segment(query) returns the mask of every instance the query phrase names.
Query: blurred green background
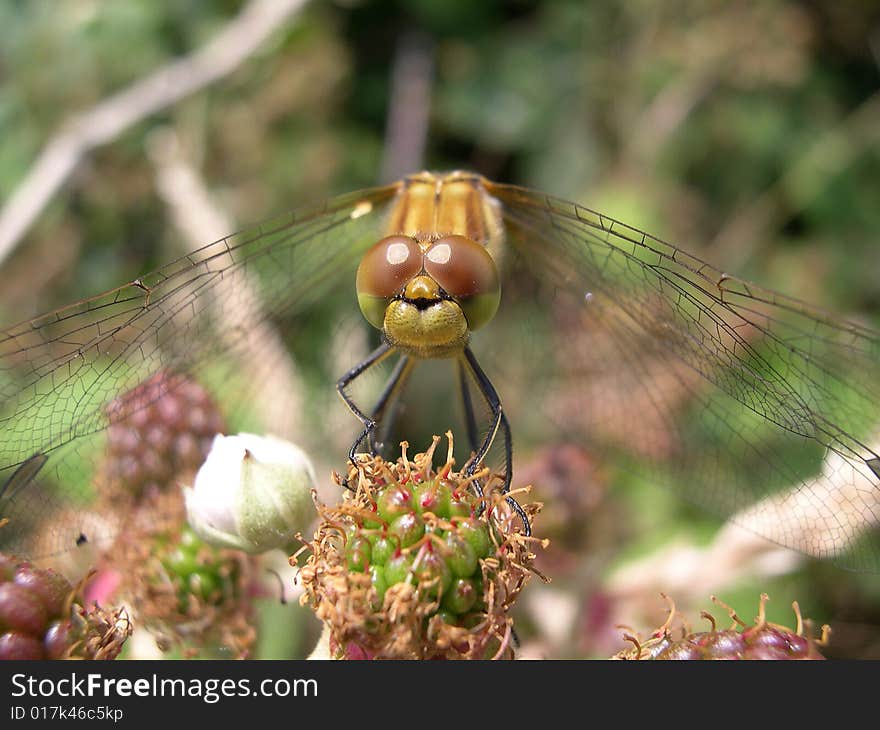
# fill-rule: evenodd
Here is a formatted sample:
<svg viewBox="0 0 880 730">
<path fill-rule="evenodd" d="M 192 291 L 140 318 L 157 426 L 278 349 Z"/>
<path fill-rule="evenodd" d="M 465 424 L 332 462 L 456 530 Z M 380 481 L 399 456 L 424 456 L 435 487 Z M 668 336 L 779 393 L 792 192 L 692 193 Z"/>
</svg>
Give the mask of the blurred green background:
<svg viewBox="0 0 880 730">
<path fill-rule="evenodd" d="M 217 82 L 144 119 L 86 155 L 0 267 L 0 322 L 15 322 L 122 283 L 178 255 L 180 234 L 158 189 L 155 149 L 173 133 L 217 205 L 239 226 L 330 195 L 369 186 L 417 168 L 474 170 L 499 181 L 518 183 L 576 200 L 680 245 L 727 271 L 851 316 L 880 320 L 880 8 L 875 2 L 754 2 L 692 1 L 615 3 L 433 0 L 358 2 L 303 2 L 247 60 Z M 26 2 L 3 1 L 0 10 L 0 200 L 11 197 L 46 144 L 71 118 L 214 37 L 246 4 L 181 0 Z M 718 525 L 668 495 L 635 487 L 612 494 L 613 512 L 636 538 L 610 562 L 567 565 L 554 585 L 523 609 L 524 636 L 551 655 L 600 656 L 613 651 L 608 615 L 646 631 L 662 622 L 664 605 L 655 593 L 645 597 L 644 614 L 622 617 L 613 611 L 614 591 L 604 590 L 610 564 L 643 558 L 683 535 L 704 540 Z M 746 617 L 753 615 L 760 591 L 770 592 L 772 619 L 792 625 L 790 601 L 798 598 L 805 614 L 836 629 L 831 655 L 880 657 L 880 580 L 809 562 L 785 577 L 741 581 L 722 595 Z M 298 608 L 267 603 L 263 656 L 307 655 L 314 627 Z M 543 625 L 542 610 L 569 632 L 562 640 Z"/>
</svg>

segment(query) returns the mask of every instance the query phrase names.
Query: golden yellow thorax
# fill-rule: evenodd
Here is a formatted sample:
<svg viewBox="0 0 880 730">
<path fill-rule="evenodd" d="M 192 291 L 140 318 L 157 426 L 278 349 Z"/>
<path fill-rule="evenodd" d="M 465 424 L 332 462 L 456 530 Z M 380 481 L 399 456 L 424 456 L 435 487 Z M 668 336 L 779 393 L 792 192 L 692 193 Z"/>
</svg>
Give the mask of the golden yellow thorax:
<svg viewBox="0 0 880 730">
<path fill-rule="evenodd" d="M 497 205 L 485 189 L 483 177 L 472 173 L 456 171 L 449 173 L 422 172 L 409 176 L 402 181 L 399 195 L 391 210 L 386 233 L 390 235 L 401 234 L 413 237 L 420 241 L 428 241 L 447 234 L 463 235 L 488 246 L 500 237 L 502 228 Z"/>
</svg>

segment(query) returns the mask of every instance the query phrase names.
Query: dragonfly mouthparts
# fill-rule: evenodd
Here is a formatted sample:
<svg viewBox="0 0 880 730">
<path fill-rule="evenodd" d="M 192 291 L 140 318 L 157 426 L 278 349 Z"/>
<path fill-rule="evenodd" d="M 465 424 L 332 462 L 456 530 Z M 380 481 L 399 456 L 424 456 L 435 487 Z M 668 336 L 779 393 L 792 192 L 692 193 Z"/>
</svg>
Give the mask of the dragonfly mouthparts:
<svg viewBox="0 0 880 730">
<path fill-rule="evenodd" d="M 401 297 L 400 301 L 404 302 L 413 306 L 419 311 L 423 311 L 444 300 L 448 300 L 451 298 L 447 297 L 423 298 L 412 299 L 405 297 Z"/>
</svg>

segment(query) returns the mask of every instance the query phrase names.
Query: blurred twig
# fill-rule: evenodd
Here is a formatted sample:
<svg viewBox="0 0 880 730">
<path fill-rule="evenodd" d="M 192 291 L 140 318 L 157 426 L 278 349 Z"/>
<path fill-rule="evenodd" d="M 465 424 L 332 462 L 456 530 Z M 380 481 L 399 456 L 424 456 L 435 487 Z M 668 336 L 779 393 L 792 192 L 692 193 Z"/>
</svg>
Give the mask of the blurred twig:
<svg viewBox="0 0 880 730">
<path fill-rule="evenodd" d="M 243 267 L 225 272 L 213 290 L 213 303 L 220 338 L 235 332 L 229 346 L 239 359 L 241 372 L 248 373 L 250 382 L 259 384 L 255 390 L 253 406 L 263 417 L 273 433 L 281 437 L 298 440 L 297 426 L 302 412 L 302 382 L 284 344 L 274 327 L 264 316 L 262 303 L 258 294 L 258 282 Z M 167 129 L 153 135 L 148 146 L 149 155 L 156 168 L 158 192 L 171 210 L 173 221 L 191 247 L 181 251 L 181 255 L 206 242 L 219 239 L 234 229 L 233 222 L 213 201 L 204 181 L 183 154 L 179 140 L 172 130 Z M 246 340 L 242 340 L 241 333 L 246 333 Z"/>
<path fill-rule="evenodd" d="M 6 258 L 55 194 L 70 176 L 82 158 L 91 150 L 116 138 L 130 126 L 214 82 L 235 70 L 265 42 L 269 36 L 304 5 L 306 0 L 252 0 L 212 40 L 191 54 L 172 62 L 103 101 L 94 107 L 71 118 L 45 146 L 36 162 L 0 212 L 0 263 Z"/>
<path fill-rule="evenodd" d="M 423 165 L 429 118 L 434 65 L 432 40 L 421 33 L 411 32 L 401 37 L 396 51 L 392 73 L 390 98 L 380 182 L 391 182 L 408 173 L 418 171 Z"/>
<path fill-rule="evenodd" d="M 684 124 L 690 116 L 709 95 L 719 82 L 722 71 L 722 64 L 707 64 L 694 71 L 690 70 L 681 74 L 676 81 L 665 86 L 652 100 L 637 118 L 627 137 L 629 144 L 622 150 L 620 165 L 624 167 L 633 166 L 653 167 L 659 155 L 669 140 Z"/>
</svg>

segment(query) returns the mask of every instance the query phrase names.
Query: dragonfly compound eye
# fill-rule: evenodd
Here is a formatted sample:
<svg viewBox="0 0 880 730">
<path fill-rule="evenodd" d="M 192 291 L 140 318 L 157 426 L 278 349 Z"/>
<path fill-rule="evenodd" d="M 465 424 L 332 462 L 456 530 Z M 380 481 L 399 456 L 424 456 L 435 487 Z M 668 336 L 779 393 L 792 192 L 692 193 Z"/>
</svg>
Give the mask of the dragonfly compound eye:
<svg viewBox="0 0 880 730">
<path fill-rule="evenodd" d="M 385 310 L 390 299 L 401 290 L 404 285 L 422 270 L 422 253 L 419 244 L 412 238 L 400 235 L 385 237 L 367 251 L 360 262 L 357 273 L 356 284 L 359 306 L 366 319 L 376 328 L 382 329 Z"/>
<path fill-rule="evenodd" d="M 439 239 L 428 248 L 424 256 L 424 267 L 426 272 L 449 294 L 457 301 L 465 316 L 470 330 L 478 329 L 492 319 L 500 303 L 500 283 L 497 267 L 486 247 L 464 236 L 450 235 Z"/>
</svg>

